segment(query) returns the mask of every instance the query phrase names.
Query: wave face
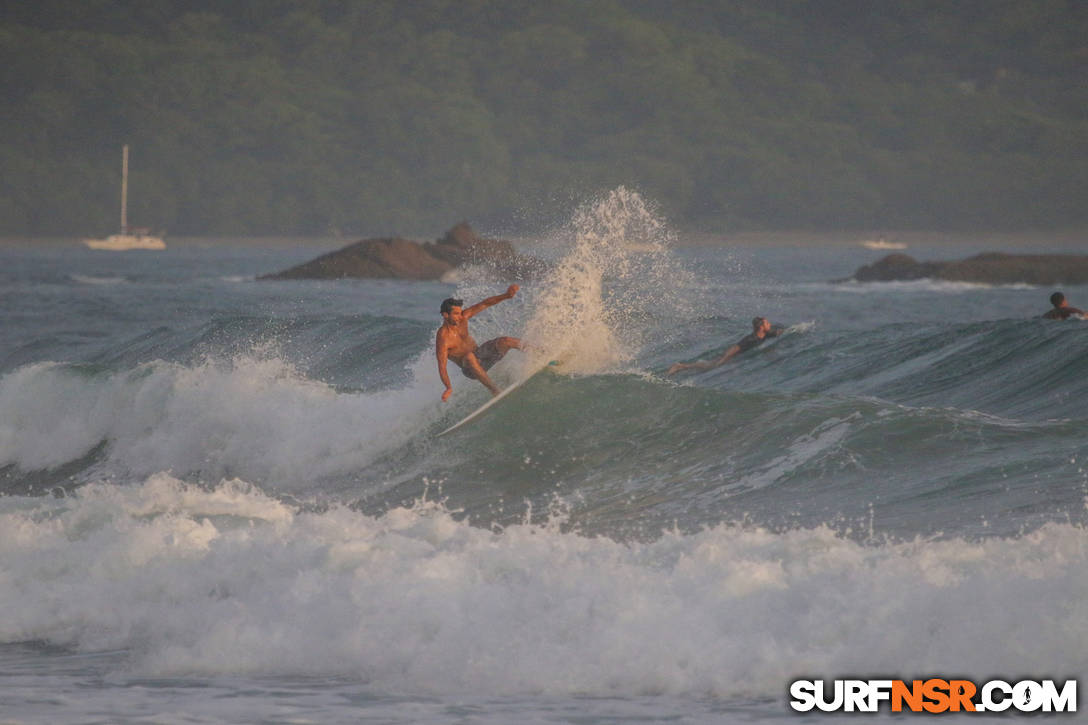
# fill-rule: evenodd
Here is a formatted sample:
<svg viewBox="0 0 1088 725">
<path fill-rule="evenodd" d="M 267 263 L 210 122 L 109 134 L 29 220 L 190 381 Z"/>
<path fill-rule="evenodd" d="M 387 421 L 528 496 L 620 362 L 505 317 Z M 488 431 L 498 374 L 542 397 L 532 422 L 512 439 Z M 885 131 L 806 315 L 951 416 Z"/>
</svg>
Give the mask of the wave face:
<svg viewBox="0 0 1088 725">
<path fill-rule="evenodd" d="M 1088 633 L 1079 604 L 1087 595 L 1088 323 L 1041 321 L 1050 291 L 1028 286 L 830 284 L 864 260 L 855 246 L 678 249 L 666 224 L 640 196 L 622 187 L 589 203 L 532 251 L 555 261 L 552 272 L 471 321 L 476 340 L 515 334 L 530 344 L 492 369 L 503 386 L 545 359 L 560 359 L 475 423 L 439 439 L 436 434 L 486 401 L 486 390 L 450 368 L 456 394 L 444 405 L 432 350 L 440 299 L 456 295 L 470 303 L 504 289 L 483 270 L 465 270 L 455 282 L 254 282 L 255 275 L 313 257 L 313 250 L 177 246 L 155 257 L 98 257 L 84 250 L 10 250 L 0 273 L 0 552 L 0 646 L 26 642 L 64 652 L 117 653 L 110 667 L 154 676 L 248 674 L 361 678 L 374 694 L 670 696 L 777 700 L 793 676 L 942 672 L 983 677 L 996 672 L 1078 676 L 1088 672 Z M 715 358 L 747 332 L 755 314 L 787 325 L 787 333 L 708 372 L 671 379 L 664 374 L 672 361 Z M 977 251 L 958 247 L 917 251 L 923 259 Z M 1088 288 L 1065 289 L 1074 305 L 1088 302 Z"/>
</svg>

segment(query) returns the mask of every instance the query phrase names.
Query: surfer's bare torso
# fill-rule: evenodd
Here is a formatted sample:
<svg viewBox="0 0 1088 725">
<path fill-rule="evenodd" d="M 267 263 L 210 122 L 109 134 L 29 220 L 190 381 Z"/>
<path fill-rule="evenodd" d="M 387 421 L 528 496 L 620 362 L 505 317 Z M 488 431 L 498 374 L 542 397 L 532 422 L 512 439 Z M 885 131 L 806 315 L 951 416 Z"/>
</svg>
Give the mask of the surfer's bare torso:
<svg viewBox="0 0 1088 725">
<path fill-rule="evenodd" d="M 457 322 L 452 325 L 444 323 L 437 332 L 436 341 L 436 346 L 445 348 L 448 358 L 462 368 L 464 364 L 464 359 L 466 355 L 475 351 L 478 346 L 468 329 L 467 319 L 462 312 Z"/>
</svg>

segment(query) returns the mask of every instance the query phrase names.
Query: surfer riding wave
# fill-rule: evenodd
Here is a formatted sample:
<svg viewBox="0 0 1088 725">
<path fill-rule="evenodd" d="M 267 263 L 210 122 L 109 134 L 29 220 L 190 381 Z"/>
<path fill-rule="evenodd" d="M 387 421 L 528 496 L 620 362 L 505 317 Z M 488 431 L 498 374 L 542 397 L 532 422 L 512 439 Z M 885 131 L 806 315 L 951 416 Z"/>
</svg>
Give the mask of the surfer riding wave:
<svg viewBox="0 0 1088 725">
<path fill-rule="evenodd" d="M 524 349 L 520 339 L 506 336 L 497 337 L 477 346 L 468 329 L 468 320 L 485 309 L 515 296 L 519 289 L 518 284 L 508 286 L 506 293 L 490 297 L 467 308 L 463 307 L 462 299 L 448 298 L 442 302 L 440 309 L 444 322 L 436 334 L 436 352 L 439 375 L 445 387 L 442 400 L 447 401 L 453 391 L 447 369 L 447 361 L 451 360 L 459 366 L 466 377 L 477 380 L 490 390 L 493 395 L 498 395 L 500 390 L 488 376 L 487 371 L 506 355 L 510 349 Z"/>
</svg>

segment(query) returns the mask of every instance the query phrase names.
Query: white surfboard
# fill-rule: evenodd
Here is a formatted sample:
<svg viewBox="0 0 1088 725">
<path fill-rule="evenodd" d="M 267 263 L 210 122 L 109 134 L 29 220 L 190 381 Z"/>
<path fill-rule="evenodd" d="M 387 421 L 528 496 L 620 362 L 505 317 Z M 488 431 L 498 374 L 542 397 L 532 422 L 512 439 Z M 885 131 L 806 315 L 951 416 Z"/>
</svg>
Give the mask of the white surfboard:
<svg viewBox="0 0 1088 725">
<path fill-rule="evenodd" d="M 443 436 L 463 426 L 481 416 L 508 395 L 547 368 L 559 364 L 555 361 L 550 361 L 532 371 L 529 375 L 510 385 L 499 393 L 498 395 L 493 397 L 463 419 L 437 434 L 437 438 Z"/>
</svg>

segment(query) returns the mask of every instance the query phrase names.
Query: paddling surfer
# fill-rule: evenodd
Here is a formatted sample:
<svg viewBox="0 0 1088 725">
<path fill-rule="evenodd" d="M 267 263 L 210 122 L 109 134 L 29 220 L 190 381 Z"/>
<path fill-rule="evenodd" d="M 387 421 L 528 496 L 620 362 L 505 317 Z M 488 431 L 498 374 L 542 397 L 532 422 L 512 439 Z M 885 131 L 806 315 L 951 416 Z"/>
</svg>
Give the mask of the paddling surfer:
<svg viewBox="0 0 1088 725">
<path fill-rule="evenodd" d="M 493 396 L 501 392 L 485 372 L 503 358 L 510 349 L 522 349 L 521 340 L 513 337 L 498 337 L 478 345 L 469 333 L 468 320 L 479 312 L 502 301 L 513 298 L 520 288 L 515 284 L 508 286 L 506 293 L 490 297 L 465 309 L 461 299 L 448 298 L 442 302 L 440 311 L 444 321 L 436 334 L 436 352 L 439 375 L 445 387 L 442 400 L 447 401 L 453 391 L 447 369 L 447 361 L 451 360 L 459 366 L 466 377 L 477 380 L 490 390 Z"/>
<path fill-rule="evenodd" d="M 719 367 L 733 357 L 760 345 L 767 339 L 781 335 L 784 331 L 784 327 L 777 325 L 773 326 L 766 318 L 757 317 L 752 320 L 753 332 L 728 348 L 720 357 L 710 360 L 701 360 L 691 363 L 676 362 L 668 370 L 665 376 L 671 376 L 682 370 L 695 370 L 704 371 Z"/>
<path fill-rule="evenodd" d="M 1050 300 L 1053 308 L 1042 315 L 1042 318 L 1064 320 L 1074 316 L 1085 317 L 1085 312 L 1077 308 L 1070 306 L 1062 292 L 1056 291 L 1051 295 Z"/>
</svg>

